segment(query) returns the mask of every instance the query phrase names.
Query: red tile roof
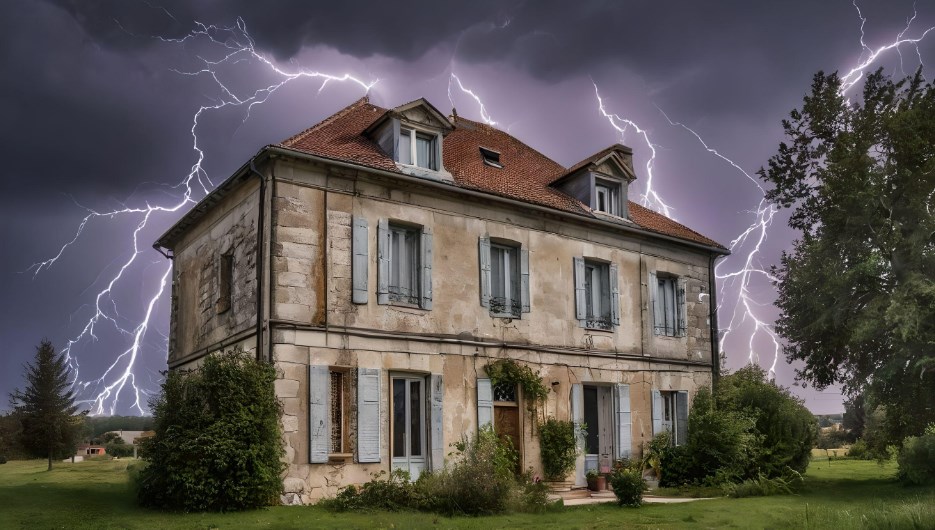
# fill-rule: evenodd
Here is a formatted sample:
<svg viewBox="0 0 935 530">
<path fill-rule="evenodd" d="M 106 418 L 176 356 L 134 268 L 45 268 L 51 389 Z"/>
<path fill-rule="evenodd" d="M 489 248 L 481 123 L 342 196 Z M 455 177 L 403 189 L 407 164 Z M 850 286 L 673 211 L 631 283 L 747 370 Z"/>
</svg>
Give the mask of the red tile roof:
<svg viewBox="0 0 935 530">
<path fill-rule="evenodd" d="M 457 186 L 590 217 L 595 217 L 588 206 L 548 185 L 570 171 L 509 134 L 487 125 L 456 116 L 452 121 L 456 128 L 446 136 L 443 143 L 443 162 L 445 169 L 451 173 Z M 400 173 L 393 160 L 374 142 L 361 133 L 388 111 L 372 104 L 364 97 L 308 129 L 281 142 L 281 146 L 319 156 L 392 172 Z M 642 229 L 718 248 L 723 246 L 679 223 L 630 201 L 629 206 L 630 220 Z M 480 146 L 498 151 L 503 168 L 495 168 L 484 163 L 479 151 Z M 619 146 L 613 146 L 598 153 L 603 153 Z"/>
</svg>

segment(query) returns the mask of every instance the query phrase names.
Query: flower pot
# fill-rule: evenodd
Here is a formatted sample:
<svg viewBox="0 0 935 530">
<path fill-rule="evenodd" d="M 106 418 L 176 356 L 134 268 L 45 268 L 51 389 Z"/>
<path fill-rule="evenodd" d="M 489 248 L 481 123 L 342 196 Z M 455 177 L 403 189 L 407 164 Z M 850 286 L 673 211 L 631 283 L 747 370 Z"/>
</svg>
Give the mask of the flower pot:
<svg viewBox="0 0 935 530">
<path fill-rule="evenodd" d="M 600 475 L 596 477 L 590 477 L 587 479 L 588 483 L 588 489 L 592 491 L 602 491 L 607 489 L 607 485 L 606 476 Z"/>
</svg>

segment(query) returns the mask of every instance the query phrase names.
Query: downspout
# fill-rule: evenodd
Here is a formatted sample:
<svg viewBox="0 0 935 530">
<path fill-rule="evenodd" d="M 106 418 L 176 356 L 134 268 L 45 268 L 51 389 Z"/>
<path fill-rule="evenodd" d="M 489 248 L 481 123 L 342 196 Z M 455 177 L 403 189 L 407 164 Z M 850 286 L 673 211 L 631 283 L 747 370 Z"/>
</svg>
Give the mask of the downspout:
<svg viewBox="0 0 935 530">
<path fill-rule="evenodd" d="M 263 288 L 264 243 L 265 221 L 265 208 L 266 180 L 265 176 L 258 171 L 255 166 L 255 157 L 250 160 L 250 169 L 259 179 L 260 184 L 259 195 L 257 234 L 256 263 L 256 283 L 257 287 L 256 306 L 257 313 L 256 318 L 256 360 L 261 361 L 262 342 Z"/>
<path fill-rule="evenodd" d="M 720 373 L 719 330 L 717 316 L 717 296 L 715 270 L 715 261 L 719 256 L 711 254 L 709 258 L 709 314 L 711 345 L 712 377 L 713 384 L 717 383 Z"/>
</svg>

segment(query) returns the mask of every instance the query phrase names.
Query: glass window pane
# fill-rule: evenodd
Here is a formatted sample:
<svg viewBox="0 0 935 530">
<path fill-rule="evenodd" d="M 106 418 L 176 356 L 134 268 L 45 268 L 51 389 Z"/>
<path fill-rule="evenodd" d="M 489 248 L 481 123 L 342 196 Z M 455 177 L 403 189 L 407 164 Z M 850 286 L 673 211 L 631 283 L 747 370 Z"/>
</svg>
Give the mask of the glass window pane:
<svg viewBox="0 0 935 530">
<path fill-rule="evenodd" d="M 392 455 L 395 457 L 404 457 L 406 448 L 405 440 L 406 420 L 405 413 L 406 401 L 405 397 L 406 381 L 401 379 L 393 379 L 393 412 Z"/>
<path fill-rule="evenodd" d="M 500 298 L 504 297 L 504 278 L 503 249 L 492 246 L 491 249 L 491 293 L 493 297 Z"/>
<path fill-rule="evenodd" d="M 521 298 L 520 291 L 521 284 L 520 275 L 520 262 L 518 254 L 518 249 L 514 248 L 509 249 L 510 281 L 510 294 L 511 298 L 514 303 L 519 303 Z"/>
<path fill-rule="evenodd" d="M 585 266 L 585 295 L 586 315 L 589 317 L 593 316 L 594 312 L 593 301 L 593 293 L 594 289 L 593 282 L 593 266 Z"/>
<path fill-rule="evenodd" d="M 430 169 L 435 169 L 434 160 L 434 138 L 420 134 L 416 136 L 416 165 Z"/>
<path fill-rule="evenodd" d="M 583 390 L 584 404 L 583 402 L 584 416 L 584 421 L 587 426 L 585 444 L 585 454 L 597 454 L 599 451 L 599 432 L 600 426 L 598 410 L 597 388 L 590 386 L 584 386 Z"/>
<path fill-rule="evenodd" d="M 605 264 L 600 267 L 600 311 L 599 316 L 605 318 L 609 318 L 610 314 L 610 293 L 609 270 L 609 266 Z"/>
<path fill-rule="evenodd" d="M 407 129 L 401 129 L 400 134 L 398 147 L 399 151 L 399 157 L 398 161 L 402 164 L 412 164 L 411 147 L 411 135 L 412 131 Z"/>
<path fill-rule="evenodd" d="M 421 381 L 410 381 L 410 426 L 411 456 L 422 456 L 422 428 L 421 401 L 422 397 L 421 392 Z"/>
</svg>

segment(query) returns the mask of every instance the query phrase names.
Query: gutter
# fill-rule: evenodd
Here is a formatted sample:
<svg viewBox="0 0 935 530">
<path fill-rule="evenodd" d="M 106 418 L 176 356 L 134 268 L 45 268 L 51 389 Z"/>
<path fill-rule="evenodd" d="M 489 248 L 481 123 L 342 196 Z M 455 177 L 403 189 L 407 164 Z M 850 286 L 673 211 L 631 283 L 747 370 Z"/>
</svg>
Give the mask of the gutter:
<svg viewBox="0 0 935 530">
<path fill-rule="evenodd" d="M 256 156 L 249 161 L 249 168 L 252 173 L 258 177 L 260 182 L 259 195 L 257 230 L 256 263 L 256 339 L 256 360 L 261 361 L 262 340 L 263 290 L 264 242 L 265 227 L 266 177 L 257 170 L 255 164 Z"/>
<path fill-rule="evenodd" d="M 717 295 L 715 271 L 715 261 L 720 256 L 711 255 L 709 259 L 709 321 L 710 327 L 712 380 L 713 386 L 717 384 L 720 374 L 720 353 L 719 349 L 720 341 L 717 313 Z"/>
</svg>

